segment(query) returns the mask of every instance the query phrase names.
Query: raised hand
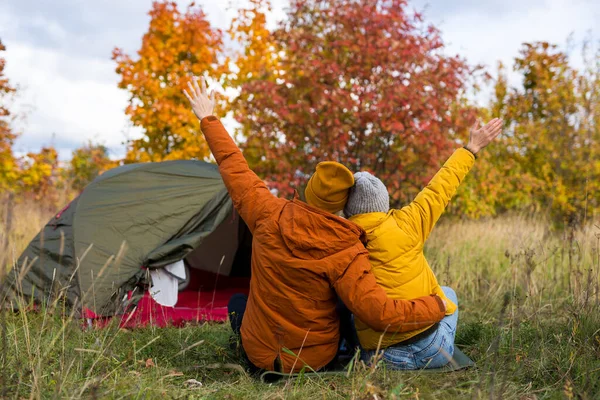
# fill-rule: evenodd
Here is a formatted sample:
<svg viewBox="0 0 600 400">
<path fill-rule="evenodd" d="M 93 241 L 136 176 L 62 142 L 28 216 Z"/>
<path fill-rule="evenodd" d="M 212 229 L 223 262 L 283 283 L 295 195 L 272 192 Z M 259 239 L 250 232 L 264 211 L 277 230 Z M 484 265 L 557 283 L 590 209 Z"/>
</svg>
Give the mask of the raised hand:
<svg viewBox="0 0 600 400">
<path fill-rule="evenodd" d="M 188 81 L 188 86 L 190 93 L 186 90 L 183 91 L 185 95 L 189 100 L 195 115 L 201 120 L 205 117 L 213 115 L 214 108 L 215 104 L 214 91 L 211 90 L 210 97 L 207 91 L 206 83 L 204 78 L 193 77 L 193 85 Z M 197 83 L 200 79 L 201 86 Z"/>
<path fill-rule="evenodd" d="M 471 129 L 469 141 L 466 148 L 474 154 L 477 154 L 480 150 L 484 148 L 502 132 L 502 126 L 503 122 L 500 118 L 495 118 L 479 129 L 479 122 L 477 121 Z"/>
</svg>

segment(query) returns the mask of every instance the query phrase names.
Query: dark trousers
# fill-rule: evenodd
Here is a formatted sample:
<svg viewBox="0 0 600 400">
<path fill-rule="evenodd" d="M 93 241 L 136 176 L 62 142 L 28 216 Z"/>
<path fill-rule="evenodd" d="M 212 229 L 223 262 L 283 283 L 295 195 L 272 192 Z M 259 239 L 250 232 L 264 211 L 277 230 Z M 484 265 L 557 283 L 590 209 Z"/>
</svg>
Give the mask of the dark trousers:
<svg viewBox="0 0 600 400">
<path fill-rule="evenodd" d="M 248 299 L 246 295 L 239 293 L 233 295 L 230 299 L 228 303 L 228 313 L 231 326 L 232 330 L 236 336 L 241 337 L 241 326 L 243 318 L 246 308 Z"/>
<path fill-rule="evenodd" d="M 240 353 L 240 355 L 244 360 L 248 366 L 248 370 L 252 376 L 260 374 L 264 371 L 252 363 L 249 359 L 243 347 L 241 335 L 241 326 L 247 304 L 248 298 L 245 294 L 238 293 L 233 295 L 228 302 L 228 314 L 232 330 L 234 333 L 235 344 Z"/>
<path fill-rule="evenodd" d="M 336 308 L 340 321 L 340 345 L 338 349 L 338 355 L 345 355 L 354 356 L 355 352 L 360 348 L 360 344 L 356 330 L 353 315 L 351 312 L 339 298 Z"/>
<path fill-rule="evenodd" d="M 338 353 L 335 359 L 331 362 L 323 369 L 333 369 L 338 363 L 338 358 L 341 356 L 352 357 L 359 347 L 359 341 L 354 324 L 353 315 L 340 299 L 337 301 L 336 310 L 340 319 L 340 344 L 338 348 Z M 228 313 L 232 330 L 234 332 L 236 341 L 241 344 L 241 327 L 248 300 L 246 295 L 237 293 L 231 297 L 228 304 Z M 248 358 L 242 346 L 240 348 L 241 354 L 248 365 L 250 373 L 255 374 L 261 373 L 263 370 L 253 364 Z M 276 365 L 278 360 L 274 360 Z"/>
</svg>

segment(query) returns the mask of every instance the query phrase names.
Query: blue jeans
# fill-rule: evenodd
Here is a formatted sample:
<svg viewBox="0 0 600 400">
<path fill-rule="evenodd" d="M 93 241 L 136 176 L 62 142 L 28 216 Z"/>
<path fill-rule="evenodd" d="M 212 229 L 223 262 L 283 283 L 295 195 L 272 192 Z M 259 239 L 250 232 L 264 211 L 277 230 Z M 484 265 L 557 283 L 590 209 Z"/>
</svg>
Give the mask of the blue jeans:
<svg viewBox="0 0 600 400">
<path fill-rule="evenodd" d="M 439 323 L 437 328 L 423 337 L 409 344 L 404 344 L 400 343 L 381 350 L 383 360 L 388 368 L 396 370 L 411 370 L 427 368 L 438 368 L 442 367 L 448 363 L 452 357 L 454 352 L 454 342 L 458 319 L 458 309 L 452 315 L 444 317 Z M 457 296 L 454 290 L 448 287 L 441 287 L 447 298 L 458 305 L 458 301 Z M 363 360 L 370 361 L 375 354 L 374 350 L 363 352 Z"/>
</svg>

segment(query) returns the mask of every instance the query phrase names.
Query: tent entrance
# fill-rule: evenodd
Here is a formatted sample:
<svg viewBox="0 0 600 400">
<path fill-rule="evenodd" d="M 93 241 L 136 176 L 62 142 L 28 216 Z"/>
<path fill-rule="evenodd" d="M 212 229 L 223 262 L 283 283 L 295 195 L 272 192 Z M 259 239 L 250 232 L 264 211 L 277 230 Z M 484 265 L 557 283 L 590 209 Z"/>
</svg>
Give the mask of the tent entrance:
<svg viewBox="0 0 600 400">
<path fill-rule="evenodd" d="M 162 306 L 152 299 L 150 293 L 146 291 L 133 312 L 124 314 L 121 318 L 121 327 L 135 328 L 148 325 L 164 327 L 169 325 L 180 326 L 190 323 L 199 323 L 208 321 L 223 322 L 227 320 L 227 304 L 232 295 L 239 293 L 249 294 L 249 277 L 238 277 L 226 276 L 191 268 L 190 273 L 190 280 L 187 288 L 178 294 L 178 301 L 174 307 L 168 307 Z"/>
<path fill-rule="evenodd" d="M 212 233 L 205 238 L 200 246 L 194 250 L 186 257 L 185 262 L 186 266 L 190 269 L 195 269 L 222 275 L 229 276 L 232 268 L 234 259 L 238 249 L 239 223 L 239 218 L 234 211 L 233 215 L 224 220 Z"/>
<path fill-rule="evenodd" d="M 233 215 L 224 220 L 211 234 L 206 237 L 201 245 L 190 253 L 184 260 L 186 268 L 186 282 L 180 286 L 177 302 L 174 307 L 161 306 L 153 298 L 146 290 L 134 310 L 121 315 L 120 327 L 131 328 L 150 325 L 163 327 L 168 325 L 181 326 L 187 323 L 199 323 L 207 321 L 223 322 L 227 320 L 227 304 L 232 295 L 239 293 L 249 294 L 252 236 L 244 223 L 234 211 Z M 104 326 L 111 318 L 94 318 L 97 326 Z"/>
<path fill-rule="evenodd" d="M 177 303 L 174 307 L 164 307 L 154 301 L 147 291 L 138 303 L 136 310 L 123 316 L 121 326 L 126 327 L 137 327 L 145 325 L 163 326 L 170 325 L 180 326 L 190 322 L 217 321 L 227 321 L 227 304 L 232 295 L 239 293 L 249 294 L 252 237 L 247 227 L 235 211 L 210 234 L 206 237 L 201 245 L 190 253 L 184 261 L 186 268 L 186 282 L 180 286 Z"/>
</svg>

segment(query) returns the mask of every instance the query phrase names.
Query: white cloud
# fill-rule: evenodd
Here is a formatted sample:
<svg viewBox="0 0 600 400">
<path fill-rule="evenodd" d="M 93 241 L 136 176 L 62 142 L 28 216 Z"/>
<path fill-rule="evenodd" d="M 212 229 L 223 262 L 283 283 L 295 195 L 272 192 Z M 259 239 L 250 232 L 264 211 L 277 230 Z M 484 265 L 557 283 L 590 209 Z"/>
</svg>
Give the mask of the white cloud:
<svg viewBox="0 0 600 400">
<path fill-rule="evenodd" d="M 54 51 L 17 44 L 10 47 L 7 53 L 7 75 L 20 86 L 19 95 L 16 102 L 17 110 L 29 112 L 24 122 L 17 123 L 17 130 L 23 133 L 16 145 L 15 151 L 25 152 L 37 150 L 40 146 L 53 144 L 62 149 L 60 158 L 68 158 L 72 149 L 90 140 L 103 143 L 119 156 L 123 151 L 121 143 L 124 138 L 124 131 L 128 126 L 124 111 L 128 95 L 116 87 L 116 79 L 108 72 L 114 70 L 111 60 L 87 59 Z"/>
<path fill-rule="evenodd" d="M 458 3 L 464 5 L 454 10 L 450 5 L 458 2 L 416 0 L 412 3 L 419 9 L 426 9 L 425 18 L 440 28 L 449 54 L 459 54 L 464 57 L 472 64 L 481 64 L 487 67 L 489 72 L 496 73 L 497 62 L 501 61 L 507 67 L 510 82 L 514 84 L 519 82 L 519 76 L 511 72 L 514 60 L 524 42 L 546 41 L 566 48 L 568 36 L 572 34 L 576 46 L 569 58 L 574 66 L 581 66 L 580 45 L 590 31 L 596 28 L 600 15 L 600 2 L 593 0 L 534 0 L 530 1 L 516 0 L 501 0 L 484 1 L 466 0 Z M 597 37 L 600 32 L 591 32 Z M 483 98 L 488 98 L 484 93 Z"/>
</svg>

